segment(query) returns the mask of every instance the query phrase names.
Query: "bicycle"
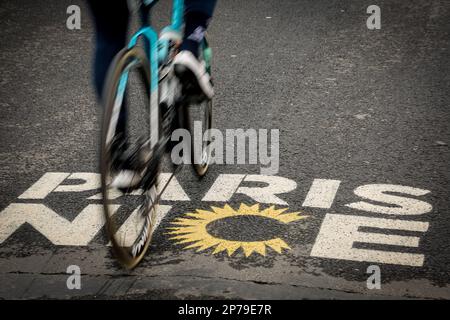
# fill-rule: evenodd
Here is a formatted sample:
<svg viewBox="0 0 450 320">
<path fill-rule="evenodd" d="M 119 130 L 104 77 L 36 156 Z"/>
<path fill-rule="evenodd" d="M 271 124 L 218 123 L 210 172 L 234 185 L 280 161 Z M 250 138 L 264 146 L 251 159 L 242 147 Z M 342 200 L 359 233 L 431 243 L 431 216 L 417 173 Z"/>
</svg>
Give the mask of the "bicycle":
<svg viewBox="0 0 450 320">
<path fill-rule="evenodd" d="M 170 153 L 174 144 L 170 137 L 176 129 L 183 128 L 193 132 L 194 110 L 199 107 L 202 124 L 202 135 L 211 128 L 212 112 L 212 100 L 191 93 L 188 85 L 181 85 L 180 81 L 174 74 L 171 63 L 181 39 L 181 31 L 183 23 L 183 0 L 173 0 L 171 24 L 161 30 L 159 37 L 149 22 L 151 10 L 157 1 L 147 0 L 139 3 L 142 23 L 140 28 L 131 38 L 127 46 L 117 54 L 109 69 L 103 97 L 104 113 L 101 137 L 100 167 L 101 175 L 101 184 L 106 232 L 116 258 L 121 265 L 128 269 L 134 268 L 143 258 L 150 244 L 155 226 L 158 222 L 157 209 L 161 197 L 174 175 L 181 169 L 182 165 L 169 162 L 172 172 L 169 178 L 161 180 L 161 171 L 165 169 L 164 155 Z M 125 102 L 128 110 L 126 126 L 130 136 L 130 143 L 133 147 L 128 149 L 128 154 L 135 162 L 142 178 L 138 189 L 122 190 L 112 187 L 111 180 L 115 173 L 113 165 L 115 160 L 112 146 L 116 141 L 118 115 L 125 110 Z M 208 142 L 203 142 L 199 160 L 195 157 L 193 148 L 188 149 L 193 166 L 198 176 L 203 176 L 208 169 L 210 156 L 208 149 Z M 211 51 L 205 38 L 201 46 L 200 59 L 205 61 L 207 72 L 211 73 Z M 194 135 L 191 134 L 191 143 L 194 143 Z M 145 42 L 143 46 L 137 43 L 141 40 Z M 138 113 L 133 120 L 131 114 Z"/>
</svg>

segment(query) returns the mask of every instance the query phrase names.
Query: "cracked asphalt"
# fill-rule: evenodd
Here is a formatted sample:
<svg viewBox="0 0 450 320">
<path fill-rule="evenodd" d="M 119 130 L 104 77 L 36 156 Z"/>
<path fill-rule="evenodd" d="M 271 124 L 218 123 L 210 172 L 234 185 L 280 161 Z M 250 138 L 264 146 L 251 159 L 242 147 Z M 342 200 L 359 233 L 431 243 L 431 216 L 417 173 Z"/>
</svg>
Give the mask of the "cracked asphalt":
<svg viewBox="0 0 450 320">
<path fill-rule="evenodd" d="M 396 299 L 450 299 L 450 199 L 449 195 L 450 91 L 450 3 L 444 0 L 376 1 L 381 10 L 381 30 L 368 30 L 366 9 L 374 1 L 356 0 L 219 1 L 208 35 L 213 50 L 214 100 L 214 126 L 222 131 L 228 128 L 280 129 L 280 175 L 297 183 L 295 190 L 277 195 L 287 204 L 288 212 L 302 212 L 310 217 L 284 225 L 271 221 L 252 219 L 217 223 L 210 232 L 220 238 L 244 241 L 280 236 L 291 248 L 278 253 L 268 248 L 266 256 L 254 253 L 247 258 L 241 250 L 230 256 L 225 252 L 214 255 L 211 249 L 200 252 L 185 248 L 169 239 L 166 229 L 174 219 L 196 209 L 210 210 L 212 205 L 222 207 L 227 204 L 236 209 L 243 203 L 256 204 L 250 196 L 236 193 L 226 202 L 201 201 L 221 174 L 259 175 L 260 167 L 256 165 L 214 165 L 201 182 L 187 168 L 176 177 L 190 201 L 164 201 L 172 207 L 156 231 L 149 253 L 135 270 L 126 271 L 117 266 L 100 230 L 86 246 L 57 245 L 27 222 L 0 243 L 0 299 Z M 17 198 L 48 172 L 98 172 L 98 144 L 100 113 L 91 84 L 93 29 L 86 4 L 79 0 L 3 0 L 0 4 L 1 117 L 0 122 L 0 220 L 11 204 L 44 204 L 68 221 L 73 221 L 86 206 L 101 202 L 86 199 L 99 191 L 51 193 L 39 201 Z M 424 255 L 423 265 L 418 266 L 376 262 L 381 271 L 381 289 L 367 289 L 367 268 L 375 262 L 311 256 L 312 249 L 317 244 L 320 229 L 327 215 L 340 214 L 364 217 L 393 218 L 387 215 L 350 208 L 347 204 L 361 201 L 353 191 L 364 184 L 392 184 L 428 190 L 427 195 L 414 197 L 432 205 L 432 211 L 419 215 L 399 218 L 428 224 L 426 232 L 404 231 L 400 235 L 421 237 L 416 248 L 395 246 L 391 250 Z M 309 207 L 302 205 L 314 179 L 340 180 L 339 189 L 330 208 Z M 81 30 L 66 29 L 67 7 L 73 4 L 81 6 Z M 81 290 L 69 290 L 66 285 L 68 265 L 78 265 L 81 270 Z M 169 19 L 169 1 L 161 1 L 153 15 L 154 24 L 160 29 Z M 8 226 L 0 224 L 0 238 Z M 359 243 L 358 248 L 380 249 Z"/>
</svg>

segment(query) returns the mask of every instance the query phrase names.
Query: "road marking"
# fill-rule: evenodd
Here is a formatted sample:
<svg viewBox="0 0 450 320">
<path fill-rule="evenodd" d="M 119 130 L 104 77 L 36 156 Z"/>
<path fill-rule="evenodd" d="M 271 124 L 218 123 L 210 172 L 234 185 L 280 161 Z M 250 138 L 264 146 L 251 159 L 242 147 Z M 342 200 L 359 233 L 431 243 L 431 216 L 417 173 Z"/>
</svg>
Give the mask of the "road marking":
<svg viewBox="0 0 450 320">
<path fill-rule="evenodd" d="M 167 186 L 167 187 L 161 197 L 161 200 L 168 201 L 190 201 L 189 197 L 183 189 L 178 181 L 175 176 L 174 176 Z M 161 173 L 159 177 L 159 187 L 166 185 L 172 173 Z M 120 191 L 114 190 L 110 193 L 109 197 L 111 200 L 116 199 L 123 195 Z M 93 200 L 101 200 L 103 194 L 99 193 L 95 195 L 88 198 L 88 199 Z M 142 194 L 142 189 L 134 190 L 133 194 L 139 195 Z"/>
<path fill-rule="evenodd" d="M 104 218 L 102 205 L 96 204 L 90 204 L 81 211 L 73 221 L 68 220 L 47 207 L 43 204 L 31 204 L 13 203 L 0 213 L 0 243 L 4 242 L 9 236 L 25 223 L 29 224 L 55 245 L 80 246 L 86 246 L 103 226 L 105 222 Z M 112 210 L 117 210 L 120 205 L 112 205 Z"/>
<path fill-rule="evenodd" d="M 0 244 L 2 243 L 19 228 L 26 223 L 30 224 L 34 229 L 40 233 L 55 245 L 78 246 L 84 246 L 88 245 L 104 225 L 105 221 L 104 219 L 103 206 L 99 204 L 90 204 L 81 211 L 73 221 L 69 221 L 43 204 L 35 204 L 13 203 L 0 213 Z M 159 205 L 153 230 L 156 230 L 162 220 L 172 207 L 168 205 Z M 131 215 L 120 228 L 118 232 L 123 232 L 128 235 L 134 230 L 133 217 Z M 111 205 L 111 211 L 116 212 L 120 205 Z"/>
<path fill-rule="evenodd" d="M 207 225 L 215 221 L 231 217 L 246 216 L 257 216 L 272 219 L 286 224 L 306 218 L 307 216 L 298 214 L 300 212 L 284 213 L 288 208 L 278 209 L 272 206 L 260 211 L 259 204 L 251 206 L 241 204 L 238 210 L 235 210 L 227 204 L 222 208 L 216 207 L 212 207 L 212 211 L 202 210 L 198 209 L 194 212 L 185 214 L 187 217 L 175 219 L 171 224 L 173 226 L 168 228 L 171 239 L 185 246 L 184 249 L 191 249 L 195 248 L 197 253 L 214 247 L 213 255 L 225 251 L 231 256 L 241 247 L 246 257 L 250 256 L 254 252 L 264 256 L 266 255 L 266 247 L 269 247 L 278 253 L 282 253 L 282 249 L 291 249 L 283 239 L 276 238 L 258 241 L 236 241 L 219 238 L 211 235 L 207 230 Z M 242 232 L 247 232 L 243 229 Z"/>
<path fill-rule="evenodd" d="M 329 209 L 332 205 L 336 196 L 341 180 L 319 179 L 314 179 L 314 180 L 302 205 L 304 207 L 311 207 Z"/>
<path fill-rule="evenodd" d="M 226 202 L 232 197 L 242 181 L 246 175 L 238 174 L 220 174 L 215 181 L 205 196 L 203 197 L 202 201 L 207 201 Z"/>
<path fill-rule="evenodd" d="M 201 201 L 228 202 L 234 194 L 238 193 L 247 195 L 256 202 L 261 203 L 270 204 L 287 205 L 287 202 L 279 198 L 277 195 L 290 192 L 296 189 L 297 185 L 295 181 L 290 179 L 278 176 L 258 175 L 220 174 L 210 189 Z M 243 182 L 259 182 L 268 184 L 267 186 L 261 187 L 243 187 L 239 185 Z"/>
<path fill-rule="evenodd" d="M 354 190 L 354 193 L 361 198 L 383 203 L 393 205 L 396 207 L 380 206 L 363 201 L 347 204 L 348 207 L 364 211 L 395 215 L 419 215 L 427 213 L 432 210 L 432 205 L 426 202 L 416 199 L 392 195 L 386 194 L 387 193 L 402 193 L 415 196 L 422 196 L 428 194 L 430 191 L 422 189 L 399 185 L 383 184 L 367 184 L 359 187 Z"/>
<path fill-rule="evenodd" d="M 76 172 L 78 173 L 73 173 L 66 179 L 71 180 L 81 180 L 83 183 L 64 185 L 59 185 L 53 192 L 82 192 L 94 190 L 99 189 L 101 185 L 101 179 L 100 174 L 96 173 L 80 172 Z"/>
<path fill-rule="evenodd" d="M 257 202 L 269 204 L 288 205 L 288 203 L 277 196 L 276 195 L 290 192 L 296 189 L 297 183 L 293 180 L 286 178 L 278 176 L 260 175 L 247 175 L 243 181 L 250 182 L 258 182 L 267 183 L 269 186 L 261 187 L 239 187 L 236 192 L 244 194 L 250 197 Z"/>
<path fill-rule="evenodd" d="M 325 258 L 344 260 L 361 261 L 422 267 L 424 260 L 423 254 L 376 250 L 353 248 L 354 242 L 414 247 L 419 247 L 419 238 L 412 236 L 403 236 L 363 232 L 359 231 L 359 227 L 369 227 L 394 230 L 403 230 L 421 232 L 427 232 L 429 224 L 427 222 L 409 221 L 394 219 L 387 219 L 337 214 L 327 214 L 323 222 L 311 252 L 310 256 Z"/>
<path fill-rule="evenodd" d="M 51 192 L 85 192 L 99 189 L 101 186 L 100 174 L 96 173 L 84 172 L 67 173 L 59 172 L 47 172 L 35 183 L 17 198 L 22 199 L 45 199 Z M 167 201 L 189 201 L 190 199 L 179 183 L 175 176 L 173 177 L 162 196 L 161 199 Z M 159 177 L 159 182 L 160 186 L 166 185 L 171 173 L 162 173 Z M 87 198 L 91 200 L 102 200 L 101 192 L 95 195 Z M 61 184 L 66 180 L 81 180 L 81 183 L 71 184 Z M 123 195 L 119 191 L 114 194 L 111 194 L 110 198 L 115 199 Z"/>
<path fill-rule="evenodd" d="M 17 198 L 22 199 L 45 199 L 48 194 L 49 194 L 63 182 L 71 173 L 51 172 L 47 172 L 35 183 Z"/>
<path fill-rule="evenodd" d="M 174 176 L 167 186 L 166 190 L 164 192 L 161 197 L 162 200 L 167 201 L 190 201 L 189 197 L 183 189 L 180 184 L 176 178 L 176 176 Z M 167 184 L 167 182 L 172 174 L 173 173 L 161 173 L 159 177 L 160 181 L 159 180 L 158 186 L 161 187 Z"/>
<path fill-rule="evenodd" d="M 381 231 L 374 233 L 360 231 L 359 227 L 375 227 L 379 229 L 388 229 L 427 232 L 428 222 L 409 221 L 394 219 L 375 218 L 351 215 L 327 214 L 319 231 L 311 252 L 312 256 L 335 259 L 384 263 L 415 266 L 423 266 L 424 254 L 393 251 L 388 246 L 386 250 L 374 250 L 353 248 L 353 244 L 357 242 L 418 248 L 420 239 L 416 236 L 403 236 L 386 234 Z M 12 203 L 0 213 L 0 244 L 4 241 L 26 222 L 56 245 L 87 245 L 104 225 L 102 209 L 100 204 L 90 204 L 71 222 L 41 203 Z M 244 194 L 256 202 L 268 204 L 287 204 L 279 195 L 296 190 L 297 184 L 294 180 L 278 176 L 264 175 L 220 174 L 201 201 L 210 201 L 229 202 L 235 194 Z M 401 216 L 426 214 L 433 209 L 432 205 L 416 198 L 431 193 L 427 190 L 400 185 L 384 184 L 367 184 L 354 189 L 354 194 L 363 200 L 344 205 L 351 208 L 368 212 Z M 19 199 L 34 199 L 40 202 L 53 192 L 66 193 L 69 197 L 71 193 L 98 190 L 100 183 L 100 175 L 96 173 L 80 172 L 71 173 L 57 172 L 50 172 L 45 174 L 19 197 Z M 327 209 L 332 206 L 342 181 L 329 179 L 314 179 L 303 202 L 302 206 Z M 161 200 L 176 201 L 190 201 L 189 197 L 174 176 L 163 195 Z M 173 207 L 160 205 L 156 223 L 156 227 Z M 133 220 L 130 216 L 120 228 L 129 232 Z M 244 252 L 262 252 L 261 246 L 247 247 Z M 160 177 L 161 185 L 166 183 L 171 173 L 163 173 Z M 101 195 L 97 194 L 87 199 L 101 199 Z M 116 197 L 122 196 L 118 193 Z"/>
</svg>

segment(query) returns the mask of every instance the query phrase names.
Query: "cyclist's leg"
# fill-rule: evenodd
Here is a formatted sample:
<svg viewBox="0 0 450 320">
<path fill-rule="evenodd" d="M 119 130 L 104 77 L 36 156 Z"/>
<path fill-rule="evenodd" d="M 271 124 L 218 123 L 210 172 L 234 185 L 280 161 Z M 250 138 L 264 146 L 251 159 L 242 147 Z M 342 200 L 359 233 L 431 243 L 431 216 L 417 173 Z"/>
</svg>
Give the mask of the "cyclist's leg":
<svg viewBox="0 0 450 320">
<path fill-rule="evenodd" d="M 185 27 L 183 41 L 180 49 L 189 51 L 196 57 L 198 57 L 198 51 L 199 45 L 203 39 L 204 34 L 212 17 L 217 0 L 185 0 Z"/>
<path fill-rule="evenodd" d="M 199 51 L 199 47 L 203 40 L 205 32 L 211 19 L 216 4 L 216 0 L 185 0 L 185 27 L 183 39 L 179 54 L 175 57 L 174 62 L 175 73 L 180 79 L 185 88 L 192 87 L 195 92 L 201 92 L 209 98 L 213 97 L 213 89 L 209 75 L 206 71 L 205 65 L 198 61 Z"/>
<path fill-rule="evenodd" d="M 94 83 L 97 95 L 100 100 L 102 96 L 104 84 L 108 69 L 111 62 L 115 56 L 126 44 L 126 39 L 129 15 L 127 2 L 125 1 L 88 0 L 94 20 L 96 33 L 95 40 L 96 42 L 94 64 Z M 125 105 L 121 110 L 119 117 L 117 128 L 117 134 L 125 139 L 126 109 Z"/>
</svg>

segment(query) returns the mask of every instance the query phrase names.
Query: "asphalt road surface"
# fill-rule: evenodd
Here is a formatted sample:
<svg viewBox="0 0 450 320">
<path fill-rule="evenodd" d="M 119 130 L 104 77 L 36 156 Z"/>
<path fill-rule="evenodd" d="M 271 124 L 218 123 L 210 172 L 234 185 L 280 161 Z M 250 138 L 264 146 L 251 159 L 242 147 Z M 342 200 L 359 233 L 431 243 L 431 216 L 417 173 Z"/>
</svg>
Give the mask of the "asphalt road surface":
<svg viewBox="0 0 450 320">
<path fill-rule="evenodd" d="M 93 30 L 87 7 L 82 1 L 4 0 L 0 4 L 1 115 L 0 138 L 0 298 L 176 298 L 311 299 L 450 298 L 450 199 L 449 195 L 450 91 L 450 5 L 446 0 L 374 1 L 354 0 L 220 1 L 208 32 L 214 56 L 213 67 L 216 94 L 214 100 L 214 126 L 219 129 L 279 129 L 279 171 L 273 176 L 261 174 L 261 165 L 214 165 L 200 182 L 189 169 L 183 170 L 163 203 L 168 210 L 155 232 L 153 243 L 142 263 L 130 273 L 118 267 L 104 241 L 99 200 L 89 198 L 98 194 L 98 144 L 100 113 L 91 84 Z M 220 243 L 204 250 L 177 243 L 168 232 L 176 220 L 197 209 L 211 211 L 226 207 L 231 206 L 221 219 L 211 220 L 205 234 L 213 235 Z M 66 26 L 68 5 L 81 6 L 81 30 L 69 30 Z M 367 29 L 367 6 L 374 4 L 381 8 L 381 30 Z M 168 21 L 169 1 L 161 1 L 153 17 L 158 28 Z M 68 266 L 79 266 L 81 289 L 68 289 Z M 298 212 L 292 220 L 269 217 L 261 212 L 272 206 L 287 213 Z M 214 253 L 219 245 L 228 250 Z"/>
</svg>

